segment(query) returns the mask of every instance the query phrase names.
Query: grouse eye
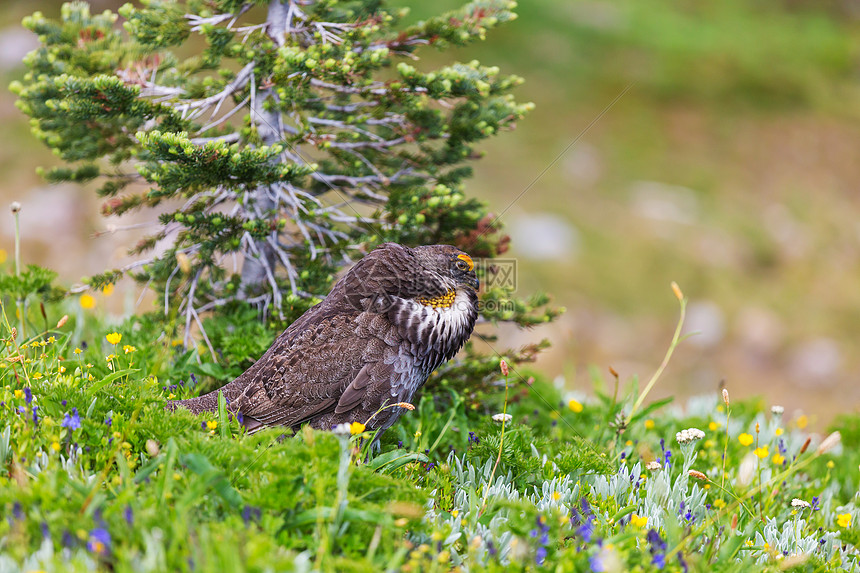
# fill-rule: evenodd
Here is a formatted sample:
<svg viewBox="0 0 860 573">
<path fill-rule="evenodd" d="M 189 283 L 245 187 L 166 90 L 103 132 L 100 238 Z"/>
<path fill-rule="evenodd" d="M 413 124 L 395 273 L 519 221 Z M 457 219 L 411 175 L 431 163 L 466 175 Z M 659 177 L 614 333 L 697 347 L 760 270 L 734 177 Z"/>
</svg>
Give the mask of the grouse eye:
<svg viewBox="0 0 860 573">
<path fill-rule="evenodd" d="M 459 270 L 466 271 L 472 271 L 474 267 L 474 263 L 472 259 L 468 255 L 464 254 L 459 254 L 456 258 L 457 260 L 456 265 Z"/>
</svg>

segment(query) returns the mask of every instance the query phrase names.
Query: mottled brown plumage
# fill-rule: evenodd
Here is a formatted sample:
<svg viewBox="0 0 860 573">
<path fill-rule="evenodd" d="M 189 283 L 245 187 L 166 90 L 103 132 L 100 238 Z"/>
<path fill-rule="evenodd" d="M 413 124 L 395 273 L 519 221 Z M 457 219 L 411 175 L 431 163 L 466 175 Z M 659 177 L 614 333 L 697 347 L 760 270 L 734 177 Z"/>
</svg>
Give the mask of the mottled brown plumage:
<svg viewBox="0 0 860 573">
<path fill-rule="evenodd" d="M 324 301 L 311 308 L 280 335 L 266 353 L 237 379 L 222 388 L 230 410 L 240 415 L 249 431 L 272 425 L 296 427 L 304 423 L 327 430 L 340 423 L 367 422 L 384 405 L 409 401 L 434 369 L 454 356 L 470 336 L 477 318 L 477 280 L 470 257 L 453 246 L 435 245 L 412 248 L 388 242 L 369 253 L 339 280 Z M 193 412 L 216 411 L 218 390 L 198 398 L 171 403 L 169 407 L 183 406 Z M 393 406 L 373 418 L 367 426 L 372 429 L 390 427 L 404 410 Z"/>
</svg>

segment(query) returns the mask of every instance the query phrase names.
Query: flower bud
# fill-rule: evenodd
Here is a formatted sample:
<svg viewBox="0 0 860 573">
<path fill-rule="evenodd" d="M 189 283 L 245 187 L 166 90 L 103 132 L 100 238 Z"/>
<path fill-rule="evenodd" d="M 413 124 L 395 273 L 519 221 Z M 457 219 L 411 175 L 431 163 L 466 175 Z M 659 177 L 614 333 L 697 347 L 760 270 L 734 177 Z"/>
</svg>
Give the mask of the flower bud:
<svg viewBox="0 0 860 573">
<path fill-rule="evenodd" d="M 689 476 L 698 479 L 702 481 L 709 481 L 709 478 L 703 473 L 697 470 L 692 470 L 692 469 L 688 471 L 689 475 Z"/>
</svg>

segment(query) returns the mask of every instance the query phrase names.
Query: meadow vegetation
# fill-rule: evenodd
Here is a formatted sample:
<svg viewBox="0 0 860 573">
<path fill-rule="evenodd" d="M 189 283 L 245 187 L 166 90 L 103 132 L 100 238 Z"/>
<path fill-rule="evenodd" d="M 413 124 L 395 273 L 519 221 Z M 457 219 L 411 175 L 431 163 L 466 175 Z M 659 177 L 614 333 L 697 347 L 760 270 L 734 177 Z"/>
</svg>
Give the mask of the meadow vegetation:
<svg viewBox="0 0 860 573">
<path fill-rule="evenodd" d="M 251 322 L 254 335 L 218 339 L 218 365 L 204 345 L 186 350 L 179 339 L 146 315 L 111 324 L 81 297 L 48 304 L 31 295 L 27 322 L 18 323 L 15 303 L 4 297 L 0 327 L 0 486 L 0 565 L 5 571 L 62 570 L 364 571 L 368 570 L 439 571 L 557 570 L 561 571 L 680 570 L 752 571 L 854 569 L 857 565 L 860 511 L 854 506 L 858 483 L 860 418 L 841 417 L 825 439 L 810 432 L 806 416 L 787 416 L 781 407 L 757 401 L 733 402 L 728 392 L 694 398 L 683 404 L 642 399 L 656 376 L 644 385 L 594 373 L 594 397 L 572 394 L 531 372 L 513 368 L 497 357 L 484 357 L 489 372 L 469 388 L 458 387 L 438 373 L 410 411 L 371 448 L 372 435 L 359 423 L 334 432 L 269 430 L 249 436 L 225 411 L 200 417 L 163 410 L 168 401 L 188 397 L 227 379 L 276 334 Z M 684 342 L 676 335 L 669 352 Z"/>
</svg>

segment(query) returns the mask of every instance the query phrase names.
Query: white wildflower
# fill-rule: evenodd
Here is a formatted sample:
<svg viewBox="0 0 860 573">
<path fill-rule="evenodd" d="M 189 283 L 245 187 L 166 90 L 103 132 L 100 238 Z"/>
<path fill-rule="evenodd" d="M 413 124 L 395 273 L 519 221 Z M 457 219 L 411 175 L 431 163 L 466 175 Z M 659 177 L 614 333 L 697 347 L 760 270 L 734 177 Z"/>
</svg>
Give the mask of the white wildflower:
<svg viewBox="0 0 860 573">
<path fill-rule="evenodd" d="M 649 470 L 652 471 L 656 471 L 662 469 L 662 466 L 660 462 L 656 460 L 647 463 L 645 467 Z"/>
<path fill-rule="evenodd" d="M 346 423 L 342 423 L 336 425 L 332 427 L 332 432 L 337 435 L 350 435 L 350 425 Z"/>
<path fill-rule="evenodd" d="M 779 405 L 773 405 L 771 409 L 772 414 L 776 416 L 782 416 L 784 412 L 784 407 Z"/>
<path fill-rule="evenodd" d="M 797 508 L 810 508 L 811 504 L 808 502 L 804 500 L 798 498 L 794 498 L 791 502 L 791 506 Z"/>
<path fill-rule="evenodd" d="M 684 444 L 697 441 L 705 437 L 705 433 L 697 428 L 689 428 L 676 433 L 676 441 L 680 444 Z"/>
<path fill-rule="evenodd" d="M 492 419 L 497 422 L 502 423 L 506 423 L 511 421 L 512 420 L 512 416 L 510 414 L 500 413 L 492 416 Z"/>
</svg>

